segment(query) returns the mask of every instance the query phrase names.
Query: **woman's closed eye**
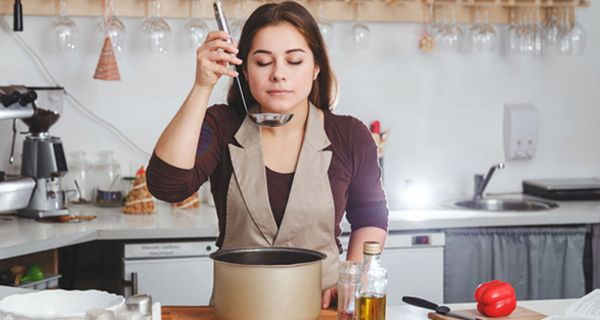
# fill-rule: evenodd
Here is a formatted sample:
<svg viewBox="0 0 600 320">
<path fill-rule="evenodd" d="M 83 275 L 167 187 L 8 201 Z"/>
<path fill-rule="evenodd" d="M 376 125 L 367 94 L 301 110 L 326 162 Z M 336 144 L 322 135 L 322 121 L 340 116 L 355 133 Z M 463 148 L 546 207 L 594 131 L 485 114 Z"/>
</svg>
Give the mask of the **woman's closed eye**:
<svg viewBox="0 0 600 320">
<path fill-rule="evenodd" d="M 257 61 L 256 64 L 260 67 L 262 67 L 270 65 L 273 62 L 269 61 Z"/>
<path fill-rule="evenodd" d="M 256 64 L 260 67 L 264 67 L 269 65 L 272 64 L 272 61 L 257 61 Z M 301 60 L 290 60 L 292 61 L 287 61 L 288 64 L 293 65 L 299 65 L 303 63 L 303 61 Z"/>
</svg>

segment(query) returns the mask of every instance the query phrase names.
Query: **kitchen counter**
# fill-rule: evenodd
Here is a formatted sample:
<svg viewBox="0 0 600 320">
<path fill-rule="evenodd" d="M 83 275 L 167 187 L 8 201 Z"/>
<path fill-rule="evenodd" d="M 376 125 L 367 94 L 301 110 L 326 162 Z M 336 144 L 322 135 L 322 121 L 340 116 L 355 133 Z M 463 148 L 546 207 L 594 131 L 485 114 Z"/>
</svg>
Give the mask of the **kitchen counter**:
<svg viewBox="0 0 600 320">
<path fill-rule="evenodd" d="M 93 214 L 97 216 L 96 220 L 74 223 L 64 223 L 44 222 L 7 215 L 0 215 L 0 259 L 8 258 L 67 246 L 97 240 L 135 239 L 200 238 L 215 239 L 218 233 L 215 209 L 203 204 L 202 208 L 187 211 L 181 210 L 172 210 L 168 204 L 159 202 L 157 212 L 151 215 L 122 215 L 120 208 L 100 208 L 89 206 L 75 206 L 70 208 L 72 212 L 84 215 Z M 527 212 L 489 212 L 461 209 L 448 205 L 427 209 L 390 211 L 389 232 L 399 232 L 417 230 L 474 227 L 543 225 L 586 224 L 600 223 L 600 202 L 586 201 L 560 202 L 560 207 L 549 211 Z M 348 223 L 344 221 L 342 228 L 346 231 L 350 229 Z"/>
<path fill-rule="evenodd" d="M 562 315 L 569 306 L 577 300 L 575 299 L 563 299 L 559 300 L 547 300 L 525 301 L 520 301 L 517 305 L 548 315 Z M 426 319 L 428 311 L 426 310 L 403 304 L 402 305 L 392 306 L 388 306 L 386 312 L 386 319 L 391 320 L 417 320 Z M 12 294 L 31 292 L 32 291 L 22 289 L 3 286 L 0 286 L 0 299 Z M 450 304 L 449 306 L 454 310 L 461 310 L 474 308 L 474 303 L 468 303 L 466 304 Z"/>
</svg>

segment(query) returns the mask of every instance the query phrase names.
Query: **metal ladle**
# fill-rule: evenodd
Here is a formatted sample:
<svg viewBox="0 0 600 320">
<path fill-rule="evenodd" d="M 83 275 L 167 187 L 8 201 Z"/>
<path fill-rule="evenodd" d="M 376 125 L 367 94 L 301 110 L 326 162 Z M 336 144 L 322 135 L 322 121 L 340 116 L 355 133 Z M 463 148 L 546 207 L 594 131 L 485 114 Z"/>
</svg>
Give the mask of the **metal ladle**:
<svg viewBox="0 0 600 320">
<path fill-rule="evenodd" d="M 293 114 L 263 113 L 250 113 L 246 102 L 245 97 L 239 77 L 235 77 L 237 85 L 246 113 L 249 117 L 256 125 L 264 127 L 276 127 L 283 126 L 293 118 Z M 224 31 L 230 34 L 228 24 L 220 1 L 216 0 L 213 4 L 214 13 L 217 24 L 220 31 Z M 238 73 L 242 73 L 241 66 L 235 66 Z M 228 42 L 232 43 L 231 37 Z"/>
</svg>

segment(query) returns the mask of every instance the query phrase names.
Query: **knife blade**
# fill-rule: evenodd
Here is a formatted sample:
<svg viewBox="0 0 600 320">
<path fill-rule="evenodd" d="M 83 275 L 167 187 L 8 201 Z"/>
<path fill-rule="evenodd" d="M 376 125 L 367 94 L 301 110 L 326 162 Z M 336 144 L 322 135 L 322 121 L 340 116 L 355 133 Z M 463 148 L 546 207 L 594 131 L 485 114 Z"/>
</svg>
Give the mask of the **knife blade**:
<svg viewBox="0 0 600 320">
<path fill-rule="evenodd" d="M 454 318 L 465 320 L 481 320 L 481 318 L 476 317 L 472 317 L 460 314 L 451 311 L 445 314 L 445 316 L 448 316 Z"/>
</svg>

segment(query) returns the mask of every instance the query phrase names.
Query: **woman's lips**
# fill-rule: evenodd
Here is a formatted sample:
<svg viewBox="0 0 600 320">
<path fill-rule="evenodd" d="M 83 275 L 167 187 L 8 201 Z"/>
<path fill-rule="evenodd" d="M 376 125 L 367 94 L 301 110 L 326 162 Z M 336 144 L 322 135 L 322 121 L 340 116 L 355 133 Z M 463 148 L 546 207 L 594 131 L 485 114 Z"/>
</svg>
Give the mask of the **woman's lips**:
<svg viewBox="0 0 600 320">
<path fill-rule="evenodd" d="M 277 96 L 282 96 L 288 94 L 292 92 L 291 90 L 269 90 L 266 92 L 270 95 Z"/>
</svg>

